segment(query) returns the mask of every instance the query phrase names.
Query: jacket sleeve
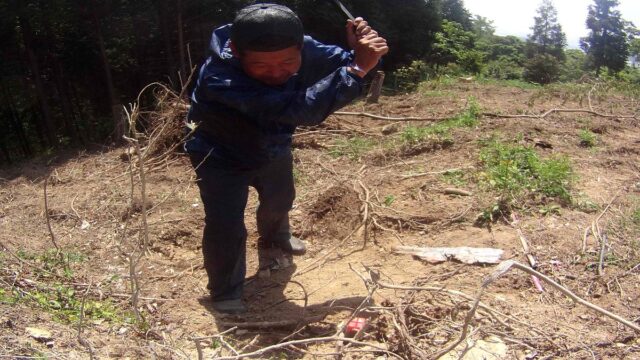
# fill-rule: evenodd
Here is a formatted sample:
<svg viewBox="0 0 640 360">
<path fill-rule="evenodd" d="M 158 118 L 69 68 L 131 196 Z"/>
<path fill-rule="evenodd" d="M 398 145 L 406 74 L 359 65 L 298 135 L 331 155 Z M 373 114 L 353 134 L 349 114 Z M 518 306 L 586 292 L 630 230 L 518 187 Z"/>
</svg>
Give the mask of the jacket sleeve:
<svg viewBox="0 0 640 360">
<path fill-rule="evenodd" d="M 246 76 L 220 77 L 213 74 L 201 78 L 197 86 L 196 95 L 199 102 L 207 102 L 220 103 L 237 110 L 248 117 L 263 125 L 273 122 L 292 125 L 316 125 L 320 123 L 333 112 L 346 105 L 358 97 L 361 93 L 363 86 L 362 80 L 358 77 L 349 73 L 344 66 L 337 67 L 331 72 L 313 84 L 295 89 L 282 89 L 262 85 Z"/>
<path fill-rule="evenodd" d="M 353 62 L 354 58 L 353 53 L 335 45 L 326 45 L 317 41 L 309 36 L 305 36 L 305 40 L 303 50 L 305 61 L 308 67 L 313 67 L 313 74 L 320 74 L 322 78 L 327 75 L 338 67 L 347 66 Z"/>
</svg>

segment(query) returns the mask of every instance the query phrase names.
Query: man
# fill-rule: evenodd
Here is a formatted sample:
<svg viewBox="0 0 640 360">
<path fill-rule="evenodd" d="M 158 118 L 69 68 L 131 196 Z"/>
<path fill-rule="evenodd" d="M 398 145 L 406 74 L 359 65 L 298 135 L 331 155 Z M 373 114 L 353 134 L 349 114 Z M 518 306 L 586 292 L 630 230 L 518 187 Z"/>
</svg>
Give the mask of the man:
<svg viewBox="0 0 640 360">
<path fill-rule="evenodd" d="M 226 313 L 241 313 L 247 310 L 241 299 L 246 269 L 246 232 L 244 216 L 249 186 L 253 186 L 259 194 L 257 221 L 260 246 L 277 247 L 290 254 L 303 254 L 306 248 L 304 242 L 291 234 L 288 215 L 295 197 L 291 149 L 292 135 L 297 125 L 317 125 L 332 113 L 358 97 L 363 89 L 362 79 L 389 50 L 385 41 L 360 18 L 347 22 L 346 31 L 352 53 L 335 46 L 324 45 L 303 34 L 303 27 L 295 13 L 285 6 L 270 4 L 255 4 L 239 10 L 232 24 L 214 30 L 210 46 L 212 53 L 201 68 L 188 116 L 189 121 L 197 124 L 196 130 L 185 146 L 196 172 L 205 214 L 203 241 L 204 266 L 209 278 L 208 286 L 215 310 Z"/>
</svg>

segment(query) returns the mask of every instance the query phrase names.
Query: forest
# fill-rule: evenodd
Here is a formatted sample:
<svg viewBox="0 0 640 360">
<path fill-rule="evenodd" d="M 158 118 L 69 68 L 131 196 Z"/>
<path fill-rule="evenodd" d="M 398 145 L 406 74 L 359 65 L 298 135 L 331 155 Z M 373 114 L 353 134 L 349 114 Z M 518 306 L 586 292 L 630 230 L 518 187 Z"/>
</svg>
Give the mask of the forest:
<svg viewBox="0 0 640 360">
<path fill-rule="evenodd" d="M 0 141 L 1 162 L 8 163 L 64 148 L 79 148 L 119 141 L 118 130 L 123 120 L 122 107 L 134 100 L 139 90 L 151 82 L 161 82 L 179 90 L 206 56 L 211 29 L 231 21 L 236 10 L 252 1 L 172 0 L 118 0 L 77 2 L 68 0 L 38 0 L 12 1 L 2 0 L 0 4 L 0 20 L 2 63 L 0 77 L 0 125 L 4 129 Z M 392 0 L 346 0 L 345 4 L 352 12 L 369 20 L 388 39 L 392 52 L 384 59 L 383 69 L 392 75 L 387 77 L 387 88 L 391 90 L 410 90 L 422 80 L 443 76 L 472 75 L 491 79 L 514 80 L 543 84 L 559 81 L 578 81 L 585 77 L 612 76 L 636 85 L 640 80 L 637 63 L 640 46 L 637 28 L 617 11 L 617 0 L 595 0 L 584 23 L 590 34 L 582 40 L 581 49 L 569 49 L 552 1 L 542 1 L 527 39 L 495 35 L 491 19 L 471 14 L 460 0 L 405 0 L 400 7 Z M 293 8 L 300 16 L 308 33 L 324 42 L 344 45 L 344 16 L 331 1 L 294 0 L 281 2 Z"/>
</svg>

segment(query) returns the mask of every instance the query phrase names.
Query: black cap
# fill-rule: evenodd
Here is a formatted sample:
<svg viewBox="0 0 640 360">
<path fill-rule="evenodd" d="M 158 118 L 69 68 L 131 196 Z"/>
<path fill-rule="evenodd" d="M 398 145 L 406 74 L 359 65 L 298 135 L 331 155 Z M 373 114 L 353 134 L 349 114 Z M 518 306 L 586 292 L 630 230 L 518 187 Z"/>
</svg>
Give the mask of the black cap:
<svg viewBox="0 0 640 360">
<path fill-rule="evenodd" d="M 284 49 L 293 46 L 301 46 L 303 42 L 303 27 L 299 18 L 292 10 L 285 6 L 267 3 L 261 3 L 248 6 L 240 10 L 234 19 L 231 31 L 231 40 L 239 51 L 247 50 L 254 51 L 275 51 Z"/>
</svg>

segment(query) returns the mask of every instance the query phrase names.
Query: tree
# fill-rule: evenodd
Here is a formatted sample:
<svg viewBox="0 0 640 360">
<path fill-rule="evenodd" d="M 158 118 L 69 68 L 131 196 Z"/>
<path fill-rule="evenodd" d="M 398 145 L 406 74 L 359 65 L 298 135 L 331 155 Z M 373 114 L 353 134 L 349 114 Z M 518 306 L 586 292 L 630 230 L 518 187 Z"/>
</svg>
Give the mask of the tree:
<svg viewBox="0 0 640 360">
<path fill-rule="evenodd" d="M 586 55 L 582 50 L 578 49 L 568 49 L 565 52 L 566 61 L 561 65 L 560 77 L 559 80 L 565 82 L 578 80 L 585 75 L 585 67 L 587 62 Z"/>
<path fill-rule="evenodd" d="M 464 6 L 463 0 L 442 0 L 441 11 L 443 20 L 447 20 L 453 22 L 455 22 L 461 25 L 465 31 L 469 31 L 473 30 L 473 24 L 471 15 L 467 9 Z"/>
<path fill-rule="evenodd" d="M 551 0 L 543 0 L 540 6 L 537 10 L 537 16 L 534 17 L 534 24 L 531 29 L 532 33 L 527 40 L 527 56 L 531 58 L 541 54 L 547 54 L 551 55 L 561 62 L 564 61 L 564 49 L 566 46 L 566 36 L 562 30 L 562 26 L 558 23 L 557 12 Z"/>
<path fill-rule="evenodd" d="M 458 64 L 465 70 L 474 73 L 480 72 L 482 68 L 483 54 L 475 48 L 476 37 L 474 33 L 464 30 L 461 24 L 454 22 L 443 20 L 442 26 L 442 30 L 436 34 L 436 41 L 433 46 L 432 61 L 438 65 L 446 65 L 452 63 Z"/>
<path fill-rule="evenodd" d="M 629 55 L 629 50 L 626 27 L 629 23 L 622 19 L 620 12 L 614 9 L 619 5 L 618 0 L 594 0 L 594 4 L 589 6 L 586 25 L 590 32 L 588 36 L 581 39 L 581 47 L 587 54 L 592 68 L 596 70 L 598 76 L 602 67 L 607 67 L 610 73 L 617 73 L 624 69 Z"/>
<path fill-rule="evenodd" d="M 495 26 L 493 25 L 493 21 L 488 19 L 488 18 L 476 15 L 472 21 L 472 25 L 473 31 L 476 35 L 479 40 L 484 40 L 489 41 L 493 39 L 495 31 Z"/>
<path fill-rule="evenodd" d="M 634 68 L 637 67 L 640 63 L 640 38 L 635 38 L 631 40 L 629 50 L 630 50 L 630 54 L 632 58 L 631 61 Z"/>
</svg>

